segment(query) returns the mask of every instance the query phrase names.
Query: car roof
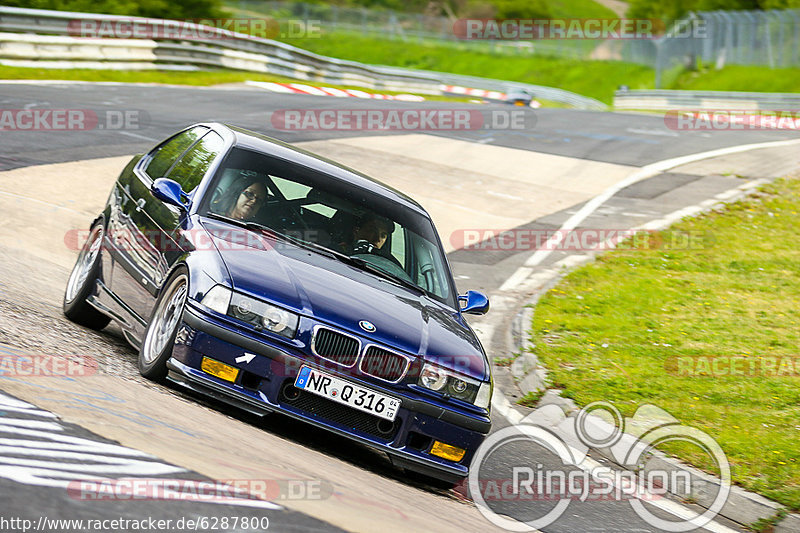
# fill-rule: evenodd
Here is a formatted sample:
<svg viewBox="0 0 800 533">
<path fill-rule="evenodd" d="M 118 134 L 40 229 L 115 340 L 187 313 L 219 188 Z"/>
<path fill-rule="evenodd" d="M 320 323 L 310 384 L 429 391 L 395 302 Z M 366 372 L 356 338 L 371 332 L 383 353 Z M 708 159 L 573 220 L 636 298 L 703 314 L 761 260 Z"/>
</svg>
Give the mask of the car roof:
<svg viewBox="0 0 800 533">
<path fill-rule="evenodd" d="M 206 125 L 218 130 L 224 128 L 233 134 L 235 140 L 234 145 L 241 148 L 252 150 L 292 162 L 369 191 L 395 201 L 430 218 L 428 214 L 422 206 L 410 197 L 382 182 L 341 164 L 309 151 L 297 147 L 277 139 L 232 125 L 216 123 L 211 123 Z"/>
</svg>

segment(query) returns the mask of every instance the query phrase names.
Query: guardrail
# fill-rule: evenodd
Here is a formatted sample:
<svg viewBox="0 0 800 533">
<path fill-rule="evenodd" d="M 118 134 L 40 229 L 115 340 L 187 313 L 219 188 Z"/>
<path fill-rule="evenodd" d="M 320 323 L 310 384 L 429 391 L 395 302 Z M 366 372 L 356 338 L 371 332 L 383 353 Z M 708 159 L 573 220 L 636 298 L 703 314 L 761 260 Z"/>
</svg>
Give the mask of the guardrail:
<svg viewBox="0 0 800 533">
<path fill-rule="evenodd" d="M 745 92 L 700 91 L 653 90 L 630 90 L 616 92 L 614 98 L 614 108 L 619 109 L 667 110 L 758 110 L 781 111 L 795 111 L 800 110 L 800 93 L 767 93 Z"/>
<path fill-rule="evenodd" d="M 443 85 L 454 85 L 503 92 L 515 87 L 528 88 L 538 98 L 566 104 L 580 109 L 606 109 L 605 105 L 597 100 L 555 88 L 498 80 L 392 67 L 370 65 L 323 56 L 280 42 L 191 23 L 123 16 L 29 9 L 0 6 L 0 64 L 57 68 L 72 67 L 126 69 L 146 69 L 227 68 L 279 75 L 301 80 L 367 87 L 375 90 L 409 91 L 421 94 L 441 94 Z M 135 21 L 145 35 L 168 36 L 168 38 L 136 39 L 101 39 L 72 36 L 81 21 L 106 22 L 110 24 Z M 182 32 L 170 31 L 178 25 L 186 31 Z"/>
</svg>

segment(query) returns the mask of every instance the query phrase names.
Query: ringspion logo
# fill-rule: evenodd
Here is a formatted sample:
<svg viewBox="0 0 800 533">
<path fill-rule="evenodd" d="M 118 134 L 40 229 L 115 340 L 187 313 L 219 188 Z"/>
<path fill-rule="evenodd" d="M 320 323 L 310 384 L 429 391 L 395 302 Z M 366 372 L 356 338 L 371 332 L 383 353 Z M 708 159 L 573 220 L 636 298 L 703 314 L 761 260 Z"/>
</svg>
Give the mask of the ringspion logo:
<svg viewBox="0 0 800 533">
<path fill-rule="evenodd" d="M 731 468 L 725 453 L 715 440 L 697 428 L 685 425 L 654 405 L 640 405 L 632 417 L 623 417 L 617 408 L 606 402 L 593 402 L 568 419 L 560 409 L 539 408 L 517 424 L 503 428 L 489 435 L 476 452 L 467 479 L 467 489 L 480 513 L 494 525 L 509 531 L 520 532 L 535 531 L 557 522 L 574 501 L 604 501 L 625 502 L 643 520 L 658 530 L 678 533 L 697 530 L 712 521 L 726 503 L 731 487 Z M 687 470 L 662 467 L 659 460 L 651 461 L 651 451 L 666 443 L 678 443 L 706 457 L 719 478 L 713 483 L 691 475 Z M 710 504 L 674 516 L 654 513 L 644 502 L 667 498 L 669 494 L 682 498 L 693 497 L 702 492 Z M 616 468 L 586 460 L 592 449 L 608 449 Z M 526 507 L 520 518 L 510 517 L 508 502 L 552 502 L 552 504 Z M 524 457 L 534 458 L 553 454 L 557 460 L 543 464 L 538 462 L 526 463 Z M 553 416 L 560 416 L 560 423 L 543 426 L 541 420 L 551 420 Z M 623 439 L 626 428 L 639 439 Z"/>
</svg>

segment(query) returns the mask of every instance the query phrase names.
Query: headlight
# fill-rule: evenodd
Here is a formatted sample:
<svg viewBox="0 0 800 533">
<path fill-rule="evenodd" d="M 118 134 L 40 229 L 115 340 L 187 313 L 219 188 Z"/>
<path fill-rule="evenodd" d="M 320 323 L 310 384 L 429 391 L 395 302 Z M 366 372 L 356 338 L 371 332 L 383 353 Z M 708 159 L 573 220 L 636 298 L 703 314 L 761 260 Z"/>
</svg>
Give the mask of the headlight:
<svg viewBox="0 0 800 533">
<path fill-rule="evenodd" d="M 294 338 L 299 322 L 299 316 L 286 310 L 259 300 L 236 293 L 220 285 L 216 285 L 206 294 L 201 303 L 219 313 L 224 314 L 251 324 L 258 331 L 265 329 L 273 333 L 289 338 Z"/>
<path fill-rule="evenodd" d="M 480 386 L 478 393 L 474 402 L 476 406 L 484 408 L 488 410 L 490 405 L 493 389 L 493 384 L 490 382 L 483 382 Z"/>
<path fill-rule="evenodd" d="M 436 366 L 426 363 L 423 368 L 419 380 L 419 384 L 432 390 L 439 391 L 443 389 L 446 384 L 448 376 L 444 370 Z"/>
<path fill-rule="evenodd" d="M 418 379 L 418 384 L 424 387 L 473 404 L 483 408 L 488 409 L 491 396 L 491 382 L 482 383 L 470 378 L 430 363 L 425 363 Z"/>
<path fill-rule="evenodd" d="M 214 285 L 205 295 L 201 302 L 205 306 L 223 315 L 227 314 L 231 299 L 232 293 L 229 289 L 221 285 Z"/>
</svg>

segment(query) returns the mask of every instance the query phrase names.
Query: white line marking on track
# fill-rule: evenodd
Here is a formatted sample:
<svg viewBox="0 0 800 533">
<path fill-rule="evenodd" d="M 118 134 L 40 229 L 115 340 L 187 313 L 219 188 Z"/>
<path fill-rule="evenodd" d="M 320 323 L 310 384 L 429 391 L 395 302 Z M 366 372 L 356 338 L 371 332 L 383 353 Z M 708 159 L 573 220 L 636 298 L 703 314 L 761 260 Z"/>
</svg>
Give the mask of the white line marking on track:
<svg viewBox="0 0 800 533">
<path fill-rule="evenodd" d="M 556 249 L 568 231 L 575 228 L 610 198 L 624 188 L 644 179 L 651 177 L 666 170 L 701 160 L 726 155 L 764 148 L 796 145 L 800 144 L 800 140 L 787 140 L 752 144 L 730 147 L 673 158 L 646 165 L 604 191 L 590 200 L 569 218 L 553 235 L 542 248 L 533 253 L 517 271 L 502 284 L 500 291 L 513 290 L 525 281 L 530 272 L 521 269 L 531 269 L 538 265 Z"/>
<path fill-rule="evenodd" d="M 132 478 L 143 483 L 162 483 L 166 486 L 171 483 L 211 484 L 220 497 L 215 498 L 197 498 L 198 492 L 194 493 L 195 498 L 185 498 L 179 493 L 179 500 L 275 510 L 282 507 L 272 502 L 254 499 L 245 490 L 232 494 L 227 484 L 214 481 L 180 480 L 165 479 L 147 480 L 147 476 L 163 476 L 187 471 L 183 468 L 166 463 L 154 456 L 141 451 L 110 443 L 99 442 L 90 437 L 86 438 L 64 434 L 66 427 L 59 422 L 13 418 L 4 415 L 12 409 L 16 412 L 40 417 L 41 410 L 31 404 L 0 393 L 0 434 L 4 435 L 0 440 L 0 477 L 18 483 L 68 490 L 80 482 L 89 482 L 97 484 L 99 475 L 108 483 L 109 488 L 102 488 L 102 484 L 95 490 L 113 495 L 114 485 L 121 478 Z M 8 437 L 9 435 L 29 437 L 40 440 Z"/>
<path fill-rule="evenodd" d="M 158 139 L 153 138 L 137 134 L 131 132 L 123 131 L 116 131 L 116 133 L 120 134 L 149 141 L 154 142 Z"/>
</svg>

